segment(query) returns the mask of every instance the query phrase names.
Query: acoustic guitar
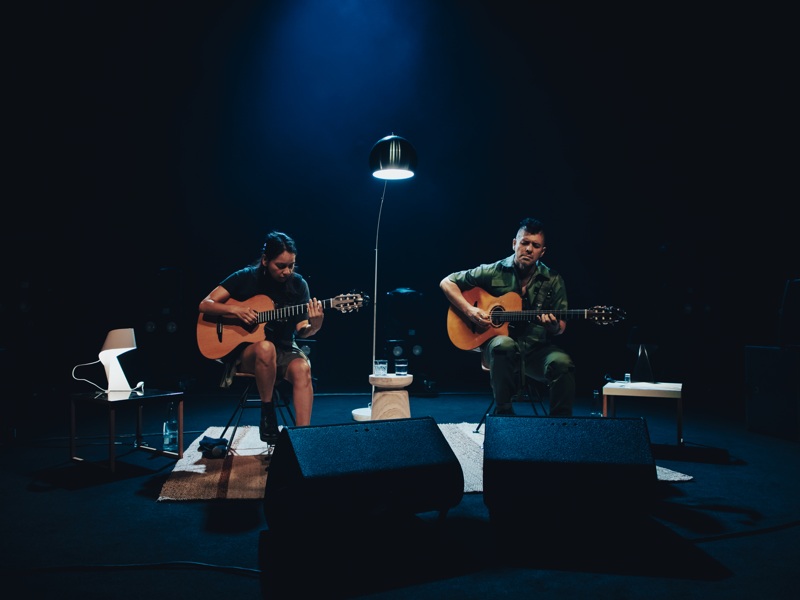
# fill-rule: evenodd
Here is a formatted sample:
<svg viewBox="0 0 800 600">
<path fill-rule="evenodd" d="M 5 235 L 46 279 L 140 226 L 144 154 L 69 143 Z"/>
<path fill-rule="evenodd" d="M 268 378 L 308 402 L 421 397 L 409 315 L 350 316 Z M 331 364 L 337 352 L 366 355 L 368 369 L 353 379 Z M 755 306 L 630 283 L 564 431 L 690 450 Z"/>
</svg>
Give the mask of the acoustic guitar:
<svg viewBox="0 0 800 600">
<path fill-rule="evenodd" d="M 491 338 L 500 335 L 508 335 L 509 322 L 531 322 L 541 315 L 552 314 L 563 320 L 576 318 L 587 319 L 601 325 L 613 324 L 625 318 L 625 311 L 607 306 L 597 306 L 585 309 L 549 310 L 522 310 L 522 297 L 514 291 L 498 297 L 491 295 L 481 288 L 476 287 L 463 292 L 464 297 L 474 306 L 480 308 L 490 315 L 491 325 L 485 330 L 480 330 L 461 313 L 451 305 L 448 310 L 447 321 L 447 329 L 450 340 L 457 348 L 465 350 L 474 350 Z"/>
<path fill-rule="evenodd" d="M 256 295 L 242 302 L 229 298 L 228 303 L 250 306 L 258 311 L 257 323 L 251 326 L 246 325 L 238 318 L 227 316 L 200 314 L 197 325 L 197 341 L 200 352 L 205 358 L 218 359 L 225 357 L 243 343 L 250 343 L 266 339 L 262 324 L 274 321 L 284 320 L 290 317 L 307 313 L 307 304 L 275 308 L 274 302 L 267 295 Z M 368 298 L 359 293 L 351 293 L 339 295 L 322 301 L 323 309 L 333 308 L 343 313 L 356 311 L 367 304 Z"/>
</svg>

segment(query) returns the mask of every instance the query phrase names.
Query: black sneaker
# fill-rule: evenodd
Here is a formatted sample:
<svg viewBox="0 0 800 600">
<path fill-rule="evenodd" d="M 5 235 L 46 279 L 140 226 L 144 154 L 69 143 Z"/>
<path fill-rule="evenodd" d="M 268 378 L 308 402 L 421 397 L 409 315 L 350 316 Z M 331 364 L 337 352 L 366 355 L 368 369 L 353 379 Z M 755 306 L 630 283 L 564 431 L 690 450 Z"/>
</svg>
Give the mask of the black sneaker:
<svg viewBox="0 0 800 600">
<path fill-rule="evenodd" d="M 260 431 L 260 439 L 270 445 L 276 445 L 279 432 L 274 406 L 271 402 L 266 404 L 262 404 L 262 410 L 259 429 Z"/>
</svg>

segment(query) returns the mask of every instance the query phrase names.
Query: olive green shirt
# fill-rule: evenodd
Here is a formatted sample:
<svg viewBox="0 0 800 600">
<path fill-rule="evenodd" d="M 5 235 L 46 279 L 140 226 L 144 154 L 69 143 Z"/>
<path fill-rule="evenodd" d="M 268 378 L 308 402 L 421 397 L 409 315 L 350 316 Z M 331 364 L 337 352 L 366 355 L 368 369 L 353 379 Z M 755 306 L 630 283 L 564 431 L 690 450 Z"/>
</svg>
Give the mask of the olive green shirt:
<svg viewBox="0 0 800 600">
<path fill-rule="evenodd" d="M 476 287 L 481 288 L 492 296 L 499 297 L 511 292 L 522 295 L 522 284 L 514 267 L 514 255 L 493 263 L 483 264 L 475 268 L 453 273 L 447 277 L 463 291 Z M 554 270 L 539 261 L 534 274 L 522 300 L 522 310 L 547 310 L 566 311 L 568 307 L 567 295 L 563 278 Z M 546 342 L 547 336 L 545 328 L 532 319 L 531 322 L 513 322 L 509 324 L 509 336 L 516 340 L 524 339 L 529 342 Z"/>
</svg>

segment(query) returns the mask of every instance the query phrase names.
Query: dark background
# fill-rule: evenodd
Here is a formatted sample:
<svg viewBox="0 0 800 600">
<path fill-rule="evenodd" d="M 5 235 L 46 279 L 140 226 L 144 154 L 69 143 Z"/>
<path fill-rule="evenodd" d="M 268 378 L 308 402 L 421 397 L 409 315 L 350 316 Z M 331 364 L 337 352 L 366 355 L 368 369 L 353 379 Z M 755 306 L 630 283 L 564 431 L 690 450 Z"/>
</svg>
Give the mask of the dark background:
<svg viewBox="0 0 800 600">
<path fill-rule="evenodd" d="M 795 244 L 796 98 L 790 95 L 796 49 L 787 8 L 688 4 L 539 4 L 469 1 L 299 0 L 268 2 L 35 2 L 4 8 L 6 184 L 3 236 L 2 353 L 6 381 L 25 381 L 24 391 L 48 394 L 92 389 L 69 376 L 74 366 L 94 361 L 109 329 L 134 326 L 139 349 L 122 356 L 129 380 L 153 387 L 213 388 L 221 369 L 200 355 L 194 342 L 198 302 L 228 273 L 256 259 L 267 230 L 285 230 L 298 243 L 298 267 L 320 299 L 356 289 L 373 296 L 376 230 L 384 184 L 370 175 L 367 160 L 373 143 L 392 132 L 410 140 L 420 157 L 417 177 L 386 186 L 379 238 L 379 341 L 400 334 L 423 344 L 425 352 L 409 370 L 436 382 L 437 390 L 487 389 L 475 354 L 455 349 L 446 337 L 446 302 L 437 284 L 448 273 L 508 256 L 519 219 L 536 215 L 548 225 L 547 263 L 564 274 L 572 309 L 606 304 L 624 309 L 628 319 L 612 328 L 574 320 L 560 340 L 578 364 L 578 393 L 591 394 L 606 373 L 618 378 L 634 367 L 633 337 L 657 346 L 651 357 L 656 379 L 684 382 L 691 402 L 743 410 L 744 346 L 777 343 L 779 306 L 786 279 L 799 276 Z M 350 315 L 328 311 L 312 355 L 319 391 L 369 390 L 373 313 L 372 307 Z M 79 368 L 78 376 L 105 384 L 101 366 Z M 385 296 L 402 287 L 417 293 Z"/>
</svg>

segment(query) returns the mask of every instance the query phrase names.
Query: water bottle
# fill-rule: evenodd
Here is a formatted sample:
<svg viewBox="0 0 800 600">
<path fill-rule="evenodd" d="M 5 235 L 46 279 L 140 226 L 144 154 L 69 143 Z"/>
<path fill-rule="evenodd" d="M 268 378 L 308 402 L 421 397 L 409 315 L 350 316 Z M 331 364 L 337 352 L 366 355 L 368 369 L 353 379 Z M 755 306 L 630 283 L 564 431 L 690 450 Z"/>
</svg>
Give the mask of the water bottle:
<svg viewBox="0 0 800 600">
<path fill-rule="evenodd" d="M 163 424 L 163 450 L 166 451 L 177 452 L 178 448 L 178 430 L 177 409 L 174 402 L 170 402 L 168 405 L 167 416 Z"/>
<path fill-rule="evenodd" d="M 592 406 L 590 416 L 597 417 L 603 417 L 602 408 L 602 404 L 599 390 L 595 389 L 593 392 Z"/>
</svg>

